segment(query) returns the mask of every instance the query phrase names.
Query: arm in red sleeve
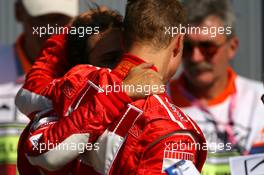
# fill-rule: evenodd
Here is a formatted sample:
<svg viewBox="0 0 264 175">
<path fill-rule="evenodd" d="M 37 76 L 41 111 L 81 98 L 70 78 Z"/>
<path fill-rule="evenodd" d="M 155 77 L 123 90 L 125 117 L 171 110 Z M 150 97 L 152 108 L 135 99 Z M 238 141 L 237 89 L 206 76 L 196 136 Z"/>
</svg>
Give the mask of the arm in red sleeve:
<svg viewBox="0 0 264 175">
<path fill-rule="evenodd" d="M 63 77 L 69 67 L 66 58 L 65 53 L 66 35 L 56 35 L 48 39 L 44 46 L 41 54 L 39 58 L 37 58 L 29 73 L 27 74 L 26 79 L 24 85 L 17 94 L 15 102 L 19 110 L 23 113 L 27 115 L 31 114 L 33 112 L 40 111 L 53 108 L 52 100 L 48 94 L 43 93 L 43 89 L 45 89 L 48 85 L 53 84 L 58 80 Z"/>
<path fill-rule="evenodd" d="M 46 110 L 55 109 L 59 116 L 69 115 L 69 112 L 72 112 L 74 103 L 78 103 L 78 99 L 82 93 L 89 80 L 93 80 L 95 75 L 96 74 L 97 78 L 103 74 L 100 74 L 94 73 L 100 69 L 93 66 L 87 65 L 80 65 L 73 68 L 65 75 L 64 75 L 69 67 L 65 55 L 66 35 L 58 35 L 50 38 L 47 42 L 39 59 L 36 60 L 32 69 L 27 76 L 25 83 L 23 87 L 18 93 L 16 99 L 16 104 L 21 111 L 23 113 L 32 117 L 35 112 Z M 116 107 L 120 107 L 124 106 L 123 99 L 129 99 L 125 93 L 120 93 L 111 93 L 108 98 L 112 100 L 117 100 Z M 116 80 L 115 84 L 121 84 L 121 80 Z M 102 71 L 105 73 L 111 75 L 109 71 Z M 123 103 L 122 106 L 118 103 Z"/>
<path fill-rule="evenodd" d="M 104 87 L 105 85 L 112 84 L 116 79 L 112 77 L 106 69 L 90 73 L 93 75 L 94 79 L 87 82 L 81 90 L 76 104 L 72 104 L 74 109 L 67 117 L 57 117 L 56 113 L 47 113 L 49 114 L 33 119 L 35 120 L 31 125 L 31 132 L 25 140 L 25 144 L 23 146 L 24 153 L 31 164 L 42 168 L 49 171 L 56 171 L 75 159 L 84 151 L 77 145 L 85 145 L 88 143 L 94 143 L 94 142 L 112 122 L 119 119 L 119 114 L 124 111 L 119 109 L 125 108 L 124 104 L 130 100 L 122 97 L 124 96 L 121 91 L 117 97 L 111 93 L 107 94 L 99 87 Z M 65 81 L 68 81 L 68 75 L 72 81 L 73 74 L 70 72 L 65 75 Z M 83 65 L 79 65 L 82 69 Z M 111 102 L 115 100 L 115 103 Z"/>
</svg>

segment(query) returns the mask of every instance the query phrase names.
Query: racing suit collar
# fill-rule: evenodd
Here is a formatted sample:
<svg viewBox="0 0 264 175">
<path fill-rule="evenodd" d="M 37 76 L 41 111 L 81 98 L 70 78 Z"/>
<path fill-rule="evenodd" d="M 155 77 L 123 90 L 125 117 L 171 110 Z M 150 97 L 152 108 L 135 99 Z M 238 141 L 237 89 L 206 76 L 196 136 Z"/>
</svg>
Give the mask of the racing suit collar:
<svg viewBox="0 0 264 175">
<path fill-rule="evenodd" d="M 118 65 L 112 70 L 116 73 L 123 79 L 127 76 L 129 71 L 134 67 L 146 62 L 140 58 L 134 55 L 127 53 L 126 53 L 122 56 L 121 60 L 118 64 Z M 157 68 L 154 66 L 152 66 L 151 69 L 157 72 Z"/>
</svg>

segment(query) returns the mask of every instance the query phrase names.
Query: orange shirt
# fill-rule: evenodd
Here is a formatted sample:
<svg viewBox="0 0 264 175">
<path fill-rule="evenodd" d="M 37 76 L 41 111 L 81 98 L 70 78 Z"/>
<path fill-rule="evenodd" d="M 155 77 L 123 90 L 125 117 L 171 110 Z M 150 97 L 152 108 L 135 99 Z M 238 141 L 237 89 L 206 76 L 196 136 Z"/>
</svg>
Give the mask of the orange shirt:
<svg viewBox="0 0 264 175">
<path fill-rule="evenodd" d="M 186 91 L 188 90 L 184 87 L 186 87 L 186 83 L 184 77 L 184 75 L 182 75 L 176 80 L 174 80 L 170 82 L 170 85 L 171 97 L 175 105 L 181 107 L 186 107 L 191 106 L 191 102 L 182 92 L 181 88 L 182 88 Z M 236 91 L 235 83 L 235 79 L 237 75 L 231 67 L 229 67 L 227 71 L 228 71 L 228 83 L 226 87 L 223 92 L 222 92 L 216 97 L 208 101 L 208 106 L 219 104 L 225 101 L 230 95 L 235 93 Z M 188 93 L 192 94 L 189 92 L 188 92 Z"/>
</svg>

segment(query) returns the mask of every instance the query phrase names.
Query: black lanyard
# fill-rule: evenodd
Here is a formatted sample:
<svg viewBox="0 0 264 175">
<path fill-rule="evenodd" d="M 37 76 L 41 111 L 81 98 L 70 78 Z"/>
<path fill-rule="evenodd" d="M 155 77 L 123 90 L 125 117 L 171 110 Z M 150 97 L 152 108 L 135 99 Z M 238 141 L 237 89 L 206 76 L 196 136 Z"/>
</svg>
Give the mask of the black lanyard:
<svg viewBox="0 0 264 175">
<path fill-rule="evenodd" d="M 186 98 L 191 102 L 192 106 L 194 106 L 196 107 L 203 112 L 207 114 L 205 117 L 206 121 L 207 121 L 213 124 L 217 133 L 217 135 L 220 139 L 221 134 L 222 136 L 223 134 L 219 129 L 217 125 L 221 123 L 215 119 L 217 118 L 208 110 L 208 107 L 200 103 L 199 100 L 192 95 L 188 92 L 182 87 L 180 87 L 182 86 L 178 87 L 180 91 L 183 95 Z M 235 135 L 233 131 L 234 123 L 233 115 L 235 107 L 235 100 L 236 94 L 232 94 L 228 109 L 228 122 L 227 124 L 223 124 L 225 127 L 225 132 L 227 136 L 227 140 L 224 140 L 224 142 L 229 142 L 233 145 L 237 145 L 238 144 L 238 140 L 235 137 Z"/>
</svg>

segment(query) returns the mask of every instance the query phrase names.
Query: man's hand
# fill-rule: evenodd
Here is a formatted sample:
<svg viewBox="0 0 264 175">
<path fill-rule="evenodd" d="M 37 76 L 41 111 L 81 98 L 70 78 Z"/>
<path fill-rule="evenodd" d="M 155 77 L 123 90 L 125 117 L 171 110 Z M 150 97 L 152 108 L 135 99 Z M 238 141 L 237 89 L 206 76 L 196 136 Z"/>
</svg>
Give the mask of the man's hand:
<svg viewBox="0 0 264 175">
<path fill-rule="evenodd" d="M 123 84 L 124 90 L 127 94 L 128 96 L 134 100 L 144 98 L 150 95 L 161 94 L 159 93 L 164 93 L 166 89 L 161 77 L 158 73 L 150 69 L 153 65 L 154 64 L 148 63 L 144 63 L 140 65 L 131 69 L 127 77 L 123 80 Z"/>
</svg>

